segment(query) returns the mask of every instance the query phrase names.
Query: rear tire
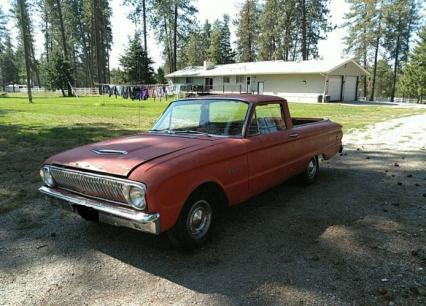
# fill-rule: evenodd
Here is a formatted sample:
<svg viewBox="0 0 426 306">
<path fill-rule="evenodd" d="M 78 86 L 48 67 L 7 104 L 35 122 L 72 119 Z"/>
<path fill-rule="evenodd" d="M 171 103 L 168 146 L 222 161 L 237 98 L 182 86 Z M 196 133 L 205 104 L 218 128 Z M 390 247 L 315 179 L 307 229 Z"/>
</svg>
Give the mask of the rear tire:
<svg viewBox="0 0 426 306">
<path fill-rule="evenodd" d="M 314 156 L 309 162 L 306 168 L 302 174 L 301 177 L 304 184 L 307 185 L 314 183 L 316 181 L 319 171 L 319 161 L 317 156 Z"/>
<path fill-rule="evenodd" d="M 193 193 L 186 202 L 174 227 L 167 233 L 170 240 L 175 246 L 187 249 L 194 249 L 200 246 L 210 239 L 216 215 L 214 198 L 206 191 L 204 192 L 201 190 Z"/>
</svg>

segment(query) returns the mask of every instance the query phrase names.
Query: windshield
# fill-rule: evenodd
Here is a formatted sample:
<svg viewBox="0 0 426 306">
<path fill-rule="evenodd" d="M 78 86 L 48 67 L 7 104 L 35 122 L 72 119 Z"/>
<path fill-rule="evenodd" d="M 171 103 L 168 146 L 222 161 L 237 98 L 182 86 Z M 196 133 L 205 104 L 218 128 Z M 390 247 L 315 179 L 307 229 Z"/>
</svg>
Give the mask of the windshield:
<svg viewBox="0 0 426 306">
<path fill-rule="evenodd" d="M 155 132 L 170 133 L 181 133 L 204 134 L 220 136 L 242 136 L 243 127 L 248 109 L 248 103 L 239 101 L 229 100 L 214 100 L 205 99 L 201 100 L 185 100 L 173 102 L 164 113 L 155 125 L 151 131 Z"/>
</svg>

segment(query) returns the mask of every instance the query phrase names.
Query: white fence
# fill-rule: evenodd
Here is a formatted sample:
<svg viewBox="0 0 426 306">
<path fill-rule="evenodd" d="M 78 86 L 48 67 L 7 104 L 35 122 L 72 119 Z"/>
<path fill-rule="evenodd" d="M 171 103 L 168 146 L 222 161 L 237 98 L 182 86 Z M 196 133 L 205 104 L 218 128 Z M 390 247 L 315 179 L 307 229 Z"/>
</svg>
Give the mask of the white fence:
<svg viewBox="0 0 426 306">
<path fill-rule="evenodd" d="M 418 103 L 418 100 L 413 98 L 399 97 L 395 97 L 393 103 Z M 391 103 L 391 101 L 390 97 L 375 97 L 374 101 L 372 102 L 386 102 Z M 364 97 L 359 97 L 358 101 L 369 101 L 369 99 L 367 99 Z M 426 101 L 422 102 L 425 103 L 426 103 Z"/>
<path fill-rule="evenodd" d="M 73 93 L 78 96 L 91 95 L 96 95 L 100 94 L 98 88 L 94 87 L 91 87 L 87 88 L 73 88 Z M 51 93 L 62 94 L 61 90 L 51 91 L 45 88 L 41 87 L 34 87 L 30 90 L 34 93 Z M 27 91 L 27 87 L 21 86 L 15 86 L 15 88 L 11 87 L 13 86 L 10 86 L 6 87 L 6 92 L 19 92 L 26 93 Z"/>
</svg>

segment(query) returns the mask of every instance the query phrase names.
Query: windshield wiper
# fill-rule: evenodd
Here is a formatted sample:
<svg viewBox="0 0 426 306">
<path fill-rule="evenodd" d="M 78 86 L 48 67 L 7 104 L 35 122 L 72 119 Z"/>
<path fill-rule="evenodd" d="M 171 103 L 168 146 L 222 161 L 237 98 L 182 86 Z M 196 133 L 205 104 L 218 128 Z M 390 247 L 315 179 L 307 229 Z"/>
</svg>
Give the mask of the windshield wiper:
<svg viewBox="0 0 426 306">
<path fill-rule="evenodd" d="M 149 132 L 165 132 L 170 134 L 174 134 L 175 132 L 175 131 L 168 129 L 150 129 Z"/>
<path fill-rule="evenodd" d="M 211 134 L 208 133 L 195 130 L 171 130 L 176 134 L 185 134 L 183 133 L 192 134 L 196 134 L 205 135 L 211 137 Z"/>
</svg>

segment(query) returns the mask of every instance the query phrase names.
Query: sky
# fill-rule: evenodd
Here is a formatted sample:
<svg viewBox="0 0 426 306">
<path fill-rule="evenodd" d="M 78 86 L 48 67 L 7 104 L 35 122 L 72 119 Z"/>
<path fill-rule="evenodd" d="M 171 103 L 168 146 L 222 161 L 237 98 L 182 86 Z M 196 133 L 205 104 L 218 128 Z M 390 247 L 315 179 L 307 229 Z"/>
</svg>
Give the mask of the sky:
<svg viewBox="0 0 426 306">
<path fill-rule="evenodd" d="M 110 0 L 113 13 L 112 18 L 113 44 L 110 59 L 110 64 L 111 68 L 117 68 L 119 65 L 119 57 L 124 53 L 129 38 L 133 35 L 135 28 L 133 24 L 127 17 L 130 9 L 122 5 L 123 0 Z M 343 0 L 331 0 L 330 5 L 331 18 L 330 19 L 333 25 L 337 25 L 336 29 L 329 33 L 327 39 L 319 42 L 319 56 L 325 59 L 342 57 L 344 47 L 342 40 L 345 35 L 345 29 L 339 28 L 343 21 L 343 16 L 349 9 L 349 5 Z M 195 4 L 198 10 L 197 17 L 201 24 L 207 19 L 212 22 L 226 14 L 230 15 L 231 19 L 235 19 L 243 1 L 241 0 L 196 0 Z M 155 36 L 151 30 L 148 37 L 148 50 L 149 56 L 153 59 L 155 69 L 163 64 L 161 44 L 155 38 Z M 34 35 L 37 55 L 41 53 L 43 46 L 43 37 L 40 31 L 35 31 Z M 1 4 L 3 8 L 4 12 L 8 12 L 10 0 L 1 0 Z M 234 44 L 236 39 L 235 34 L 234 27 L 231 22 L 231 31 L 233 34 L 231 38 Z M 13 33 L 17 31 L 11 21 L 10 26 Z M 40 21 L 36 18 L 35 25 Z"/>
</svg>

